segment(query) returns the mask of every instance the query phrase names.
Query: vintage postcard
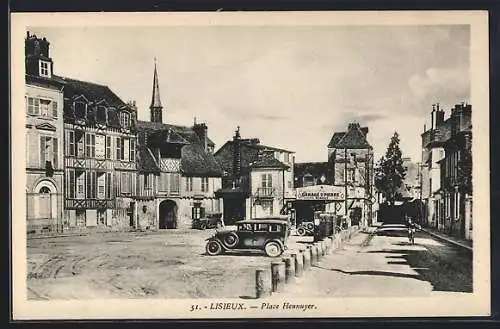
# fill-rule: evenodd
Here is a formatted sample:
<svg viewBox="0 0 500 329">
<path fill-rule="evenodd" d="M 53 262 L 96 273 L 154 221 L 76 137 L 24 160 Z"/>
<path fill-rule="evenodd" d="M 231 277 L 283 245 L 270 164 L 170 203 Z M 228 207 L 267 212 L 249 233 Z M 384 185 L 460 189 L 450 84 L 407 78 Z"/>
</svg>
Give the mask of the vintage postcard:
<svg viewBox="0 0 500 329">
<path fill-rule="evenodd" d="M 488 15 L 480 11 L 366 12 L 71 13 L 12 14 L 11 52 L 12 94 L 12 216 L 13 319 L 130 319 L 478 316 L 490 315 L 489 116 Z"/>
</svg>

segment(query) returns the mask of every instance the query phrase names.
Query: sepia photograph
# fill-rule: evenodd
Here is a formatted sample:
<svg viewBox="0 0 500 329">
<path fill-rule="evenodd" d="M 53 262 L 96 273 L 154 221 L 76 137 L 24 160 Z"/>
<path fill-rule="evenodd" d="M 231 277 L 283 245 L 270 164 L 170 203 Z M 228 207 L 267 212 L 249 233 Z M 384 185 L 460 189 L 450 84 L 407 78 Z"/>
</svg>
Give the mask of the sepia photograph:
<svg viewBox="0 0 500 329">
<path fill-rule="evenodd" d="M 421 12 L 197 13 L 12 14 L 12 205 L 12 228 L 14 317 L 20 319 L 305 317 L 372 316 L 489 316 L 489 164 L 488 41 L 486 12 Z"/>
</svg>

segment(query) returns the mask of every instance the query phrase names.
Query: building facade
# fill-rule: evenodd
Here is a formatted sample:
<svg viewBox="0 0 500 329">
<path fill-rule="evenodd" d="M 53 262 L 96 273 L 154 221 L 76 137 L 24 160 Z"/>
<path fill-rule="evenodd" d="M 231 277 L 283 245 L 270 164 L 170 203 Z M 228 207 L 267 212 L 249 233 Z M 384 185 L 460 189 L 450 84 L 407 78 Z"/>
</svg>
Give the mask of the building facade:
<svg viewBox="0 0 500 329">
<path fill-rule="evenodd" d="M 471 115 L 472 109 L 471 104 L 460 104 L 451 109 L 450 117 L 445 120 L 445 113 L 436 103 L 431 113 L 431 127 L 422 134 L 423 164 L 422 171 L 422 198 L 426 207 L 425 217 L 427 225 L 454 236 L 468 239 L 472 239 L 472 155 L 471 151 L 472 135 Z"/>
<path fill-rule="evenodd" d="M 36 232 L 42 230 L 62 230 L 64 184 L 63 159 L 63 84 L 53 76 L 53 62 L 49 53 L 49 42 L 44 38 L 40 38 L 28 32 L 25 41 L 25 88 L 26 140 L 26 174 L 27 228 L 28 232 Z"/>
<path fill-rule="evenodd" d="M 344 202 L 341 202 L 336 213 L 343 213 L 350 223 L 362 225 L 370 225 L 373 216 L 372 211 L 372 205 L 376 200 L 373 189 L 374 183 L 374 166 L 373 147 L 367 142 L 368 127 L 360 127 L 359 123 L 349 123 L 347 132 L 335 132 L 332 137 L 328 145 L 328 150 L 329 162 L 333 168 L 332 184 L 336 186 L 342 186 L 344 190 Z"/>
<path fill-rule="evenodd" d="M 164 229 L 187 228 L 192 227 L 192 221 L 210 213 L 222 213 L 222 201 L 215 197 L 214 192 L 222 187 L 222 169 L 213 156 L 214 143 L 209 139 L 207 125 L 203 123 L 194 123 L 192 127 L 174 125 L 163 123 L 163 107 L 161 103 L 157 70 L 155 65 L 153 77 L 153 86 L 152 99 L 150 107 L 150 121 L 137 120 L 136 125 L 138 137 L 138 172 L 135 199 L 135 207 L 134 220 L 136 227 L 143 229 Z"/>
<path fill-rule="evenodd" d="M 240 219 L 280 215 L 287 201 L 295 198 L 293 178 L 294 152 L 261 144 L 259 139 L 255 138 L 247 139 L 241 139 L 239 126 L 232 140 L 228 141 L 215 153 L 215 157 L 224 170 L 224 174 L 222 187 L 216 194 L 224 200 L 224 220 L 227 224 L 231 224 Z"/>
</svg>

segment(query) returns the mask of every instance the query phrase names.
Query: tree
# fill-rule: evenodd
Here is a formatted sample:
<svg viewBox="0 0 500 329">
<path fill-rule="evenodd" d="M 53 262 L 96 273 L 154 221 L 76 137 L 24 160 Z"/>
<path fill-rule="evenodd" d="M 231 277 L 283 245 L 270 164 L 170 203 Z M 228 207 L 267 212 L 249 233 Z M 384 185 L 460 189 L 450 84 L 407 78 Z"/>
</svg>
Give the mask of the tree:
<svg viewBox="0 0 500 329">
<path fill-rule="evenodd" d="M 399 146 L 400 141 L 398 133 L 395 132 L 391 139 L 385 155 L 381 157 L 375 169 L 375 186 L 383 195 L 386 199 L 388 203 L 393 205 L 397 196 L 397 191 L 401 186 L 407 172 L 403 166 L 402 153 Z"/>
</svg>

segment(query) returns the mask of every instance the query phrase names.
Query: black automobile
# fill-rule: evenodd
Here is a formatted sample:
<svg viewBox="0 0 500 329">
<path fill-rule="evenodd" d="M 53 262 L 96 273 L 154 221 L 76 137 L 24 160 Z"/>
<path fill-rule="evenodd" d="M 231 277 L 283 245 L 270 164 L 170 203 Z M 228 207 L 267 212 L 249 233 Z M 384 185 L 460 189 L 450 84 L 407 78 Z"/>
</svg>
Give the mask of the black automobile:
<svg viewBox="0 0 500 329">
<path fill-rule="evenodd" d="M 259 218 L 237 221 L 235 230 L 228 230 L 226 229 L 218 231 L 211 237 L 207 239 L 206 250 L 207 254 L 212 256 L 221 254 L 228 251 L 242 251 L 261 250 L 265 252 L 268 257 L 278 257 L 287 249 L 286 244 L 288 238 L 290 234 L 289 225 L 288 221 L 280 219 Z"/>
<path fill-rule="evenodd" d="M 218 213 L 214 213 L 212 214 L 207 214 L 204 216 L 198 219 L 193 219 L 192 227 L 195 229 L 199 229 L 201 230 L 217 228 L 222 226 L 222 220 L 221 218 L 222 214 Z"/>
</svg>

